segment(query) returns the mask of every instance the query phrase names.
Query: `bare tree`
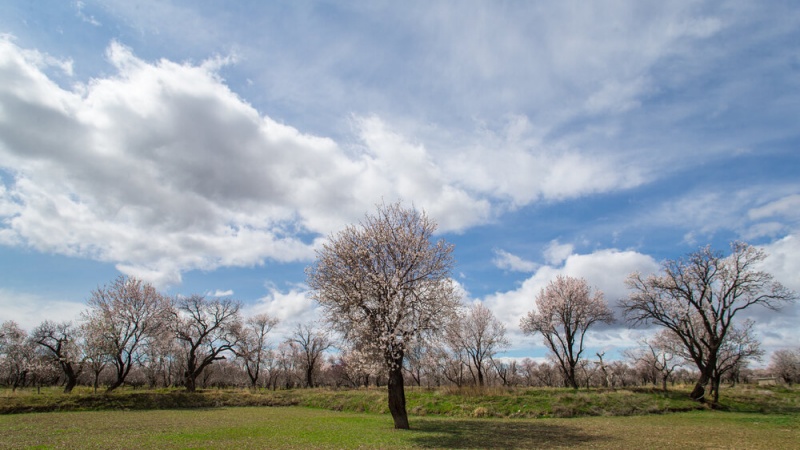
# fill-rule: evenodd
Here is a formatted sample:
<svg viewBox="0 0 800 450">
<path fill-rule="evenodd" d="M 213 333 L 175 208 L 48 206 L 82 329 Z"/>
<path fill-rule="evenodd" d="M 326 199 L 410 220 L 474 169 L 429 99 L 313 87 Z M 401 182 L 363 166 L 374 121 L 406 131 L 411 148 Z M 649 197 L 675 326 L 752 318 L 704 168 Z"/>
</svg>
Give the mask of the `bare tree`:
<svg viewBox="0 0 800 450">
<path fill-rule="evenodd" d="M 170 385 L 174 379 L 173 374 L 175 362 L 181 350 L 179 344 L 176 340 L 174 334 L 170 332 L 169 327 L 165 327 L 164 330 L 148 339 L 137 354 L 136 361 L 143 374 L 146 379 L 148 385 L 152 388 L 160 385 L 165 387 Z"/>
<path fill-rule="evenodd" d="M 323 352 L 331 347 L 332 343 L 326 333 L 315 331 L 308 325 L 298 325 L 293 335 L 289 340 L 299 346 L 302 367 L 305 375 L 305 381 L 306 387 L 314 387 L 314 376 L 322 360 Z"/>
<path fill-rule="evenodd" d="M 752 329 L 754 321 L 747 319 L 741 325 L 737 324 L 731 327 L 719 351 L 712 381 L 713 402 L 718 404 L 719 398 L 719 389 L 723 377 L 727 377 L 735 384 L 738 380 L 740 371 L 745 368 L 749 361 L 754 360 L 760 361 L 764 353 L 760 346 L 760 342 L 754 337 Z"/>
<path fill-rule="evenodd" d="M 476 383 L 480 386 L 484 386 L 486 373 L 494 356 L 500 351 L 508 347 L 509 343 L 505 336 L 505 327 L 488 308 L 479 303 L 471 306 L 453 320 L 448 328 L 448 337 L 453 347 L 462 349 L 467 355 L 470 361 L 468 367 Z"/>
<path fill-rule="evenodd" d="M 262 371 L 262 367 L 271 354 L 267 336 L 272 329 L 279 321 L 265 313 L 249 317 L 246 321 L 239 340 L 239 343 L 235 350 L 238 357 L 242 359 L 244 367 L 250 381 L 251 389 L 256 389 L 259 378 Z"/>
<path fill-rule="evenodd" d="M 685 359 L 681 347 L 681 343 L 672 334 L 669 330 L 662 329 L 650 338 L 640 340 L 641 345 L 638 349 L 626 352 L 628 356 L 635 364 L 639 364 L 650 369 L 645 372 L 650 372 L 647 376 L 651 378 L 654 385 L 657 377 L 661 378 L 662 390 L 667 391 L 667 383 L 671 375 L 676 369 L 684 364 Z"/>
<path fill-rule="evenodd" d="M 84 364 L 92 372 L 94 393 L 96 393 L 99 385 L 100 375 L 110 362 L 111 359 L 105 345 L 102 330 L 99 325 L 91 322 L 84 322 L 81 326 L 81 333 L 84 338 Z"/>
<path fill-rule="evenodd" d="M 80 342 L 80 329 L 69 322 L 56 323 L 51 321 L 44 321 L 32 331 L 30 339 L 46 351 L 46 358 L 56 364 L 61 370 L 65 377 L 64 393 L 70 393 L 76 385 L 83 368 L 83 360 Z"/>
<path fill-rule="evenodd" d="M 662 265 L 662 274 L 645 277 L 638 273 L 631 274 L 627 280 L 627 285 L 632 292 L 629 297 L 621 302 L 629 321 L 635 324 L 652 323 L 669 329 L 680 341 L 689 357 L 698 368 L 700 375 L 690 396 L 697 401 L 704 401 L 708 384 L 714 380 L 720 353 L 728 335 L 735 323 L 734 318 L 739 311 L 758 305 L 777 311 L 781 305 L 796 300 L 796 294 L 774 281 L 771 274 L 757 269 L 766 256 L 763 251 L 745 243 L 735 242 L 731 244 L 731 254 L 726 257 L 706 246 L 682 259 L 665 261 Z"/>
<path fill-rule="evenodd" d="M 124 383 L 132 367 L 139 349 L 147 339 L 162 331 L 166 325 L 164 320 L 169 310 L 169 302 L 151 285 L 136 278 L 120 276 L 110 285 L 100 287 L 94 291 L 88 302 L 89 309 L 83 314 L 85 319 L 98 333 L 99 343 L 109 358 L 115 370 L 115 379 L 107 389 L 107 393 L 112 391 Z"/>
<path fill-rule="evenodd" d="M 276 354 L 278 370 L 279 374 L 275 381 L 276 383 L 280 381 L 282 386 L 288 389 L 299 385 L 302 379 L 300 373 L 300 361 L 301 359 L 299 346 L 295 343 L 291 341 L 283 341 L 278 347 Z"/>
<path fill-rule="evenodd" d="M 589 328 L 598 322 L 613 323 L 613 316 L 601 291 L 596 290 L 593 296 L 585 279 L 559 275 L 556 279 L 550 282 L 546 288 L 541 290 L 535 301 L 536 309 L 529 312 L 521 321 L 521 329 L 526 334 L 542 333 L 545 344 L 551 351 L 562 371 L 565 383 L 577 390 L 576 369 L 583 353 L 585 335 Z"/>
<path fill-rule="evenodd" d="M 434 333 L 443 331 L 445 324 L 454 313 L 458 304 L 457 292 L 450 276 L 454 261 L 452 255 L 453 246 L 443 241 L 431 242 L 436 225 L 424 212 L 404 208 L 398 203 L 379 206 L 376 215 L 367 215 L 359 225 L 351 225 L 331 237 L 317 253 L 316 263 L 307 270 L 308 282 L 328 321 L 354 348 L 371 347 L 382 354 L 388 371 L 388 401 L 395 428 L 409 429 L 405 402 L 403 367 L 405 352 L 419 335 L 427 331 Z"/>
<path fill-rule="evenodd" d="M 794 350 L 786 349 L 777 350 L 771 355 L 769 369 L 770 373 L 781 379 L 786 383 L 790 385 L 794 383 L 800 382 L 800 348 Z"/>
<path fill-rule="evenodd" d="M 175 300 L 175 306 L 172 310 L 172 326 L 176 337 L 184 348 L 185 358 L 184 384 L 187 391 L 192 392 L 196 391 L 196 381 L 206 368 L 215 361 L 225 359 L 225 353 L 233 350 L 239 341 L 241 324 L 240 309 L 240 303 L 231 299 L 217 299 L 209 300 L 199 295 L 193 295 L 188 297 L 181 297 Z"/>
</svg>

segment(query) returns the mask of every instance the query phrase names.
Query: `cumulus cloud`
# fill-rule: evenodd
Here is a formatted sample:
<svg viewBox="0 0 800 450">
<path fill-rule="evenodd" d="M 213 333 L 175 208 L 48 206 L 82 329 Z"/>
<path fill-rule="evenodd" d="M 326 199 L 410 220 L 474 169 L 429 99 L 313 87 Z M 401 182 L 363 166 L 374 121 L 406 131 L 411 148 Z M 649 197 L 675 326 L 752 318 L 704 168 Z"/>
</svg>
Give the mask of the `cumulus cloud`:
<svg viewBox="0 0 800 450">
<path fill-rule="evenodd" d="M 570 254 L 560 265 L 545 265 L 540 267 L 516 289 L 505 292 L 500 292 L 484 297 L 483 302 L 506 326 L 514 342 L 521 343 L 523 339 L 519 330 L 519 323 L 522 317 L 535 307 L 534 300 L 541 290 L 558 275 L 565 275 L 585 278 L 592 288 L 601 290 L 612 307 L 622 298 L 628 294 L 624 282 L 628 275 L 636 270 L 645 273 L 656 272 L 660 267 L 652 257 L 633 251 L 623 251 L 615 249 L 604 249 L 587 254 Z"/>
<path fill-rule="evenodd" d="M 574 248 L 573 244 L 560 244 L 557 240 L 553 240 L 545 249 L 543 253 L 547 263 L 553 265 L 558 265 L 565 261 L 573 252 Z"/>
<path fill-rule="evenodd" d="M 317 305 L 312 299 L 307 289 L 303 287 L 295 287 L 283 292 L 275 286 L 268 286 L 268 293 L 253 304 L 248 306 L 245 311 L 246 316 L 265 313 L 279 321 L 274 330 L 275 335 L 283 337 L 289 337 L 298 325 L 313 325 L 319 321 L 320 317 Z"/>
<path fill-rule="evenodd" d="M 0 242 L 6 245 L 26 245 L 41 251 L 86 257 L 115 263 L 120 271 L 164 286 L 179 283 L 184 270 L 260 265 L 267 259 L 282 262 L 309 260 L 323 236 L 362 217 L 380 201 L 400 199 L 426 211 L 439 223 L 442 231 L 459 231 L 495 219 L 504 201 L 519 206 L 541 199 L 555 200 L 626 187 L 640 182 L 635 173 L 613 170 L 613 158 L 582 155 L 575 151 L 543 150 L 531 139 L 531 126 L 523 116 L 513 120 L 500 137 L 492 135 L 459 157 L 399 133 L 378 116 L 353 117 L 355 143 L 344 147 L 330 138 L 310 135 L 263 115 L 229 89 L 216 71 L 235 60 L 220 56 L 196 65 L 162 60 L 147 63 L 117 41 L 109 45 L 106 57 L 117 72 L 65 90 L 42 71 L 42 65 L 67 65 L 36 51 L 22 50 L 8 38 L 0 40 L 0 76 L 6 81 L 0 88 L 0 166 L 11 175 L 0 190 Z M 496 144 L 494 155 L 486 146 Z"/>
<path fill-rule="evenodd" d="M 2 314 L 0 321 L 12 318 L 24 329 L 30 331 L 47 319 L 57 322 L 70 321 L 77 322 L 80 318 L 80 313 L 86 309 L 84 303 L 61 299 L 52 298 L 0 288 L 0 310 Z"/>
<path fill-rule="evenodd" d="M 492 261 L 495 266 L 504 270 L 522 272 L 534 272 L 538 266 L 537 263 L 523 259 L 518 256 L 501 249 L 496 249 L 494 252 L 495 256 Z"/>
<path fill-rule="evenodd" d="M 106 55 L 118 73 L 68 90 L 51 81 L 39 68 L 52 59 L 35 51 L 24 51 L 7 39 L 0 40 L 0 75 L 5 81 L 0 88 L 0 150 L 2 168 L 12 175 L 0 190 L 0 211 L 3 222 L 0 237 L 5 245 L 27 245 L 40 251 L 82 256 L 116 263 L 119 270 L 162 285 L 180 283 L 182 270 L 258 265 L 266 259 L 286 262 L 312 259 L 319 237 L 359 218 L 382 199 L 402 199 L 428 211 L 446 232 L 486 221 L 490 214 L 490 204 L 448 183 L 420 145 L 412 145 L 375 118 L 355 119 L 362 146 L 346 150 L 331 139 L 312 136 L 262 115 L 230 90 L 214 71 L 227 62 L 224 58 L 194 66 L 163 60 L 151 64 L 136 57 L 130 49 L 113 42 Z"/>
</svg>

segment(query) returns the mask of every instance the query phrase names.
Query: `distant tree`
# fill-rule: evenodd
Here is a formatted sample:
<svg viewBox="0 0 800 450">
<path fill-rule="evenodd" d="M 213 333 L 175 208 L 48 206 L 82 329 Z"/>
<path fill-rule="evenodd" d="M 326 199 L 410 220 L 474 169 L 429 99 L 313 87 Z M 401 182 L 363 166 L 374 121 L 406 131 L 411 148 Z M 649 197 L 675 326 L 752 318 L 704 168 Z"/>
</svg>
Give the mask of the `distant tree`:
<svg viewBox="0 0 800 450">
<path fill-rule="evenodd" d="M 315 387 L 314 376 L 323 360 L 323 352 L 331 347 L 333 344 L 327 334 L 323 332 L 313 330 L 310 325 L 298 325 L 293 335 L 289 340 L 297 345 L 300 352 L 300 361 L 305 377 L 305 381 L 306 387 Z"/>
<path fill-rule="evenodd" d="M 389 376 L 388 386 L 389 408 L 396 428 L 409 429 L 405 401 L 403 370 L 405 353 L 422 332 L 443 332 L 446 323 L 455 312 L 459 299 L 450 275 L 454 263 L 452 255 L 453 246 L 443 241 L 431 242 L 437 225 L 425 214 L 413 209 L 406 209 L 397 203 L 390 205 L 379 205 L 376 215 L 367 215 L 359 225 L 351 225 L 333 236 L 318 250 L 316 263 L 307 270 L 308 282 L 328 321 L 355 348 L 372 348 L 382 354 Z"/>
<path fill-rule="evenodd" d="M 521 321 L 520 326 L 525 334 L 542 334 L 545 343 L 560 367 L 566 384 L 577 389 L 576 371 L 584 350 L 584 341 L 586 333 L 590 327 L 599 322 L 613 323 L 613 316 L 601 291 L 595 291 L 593 296 L 585 279 L 559 275 L 556 279 L 550 282 L 547 287 L 541 290 L 535 300 L 536 309 L 529 312 Z"/>
<path fill-rule="evenodd" d="M 170 385 L 175 380 L 174 371 L 180 351 L 180 347 L 173 332 L 166 326 L 161 332 L 148 339 L 137 354 L 136 361 L 149 386 L 153 388 L 160 385 L 165 387 Z"/>
<path fill-rule="evenodd" d="M 501 381 L 503 386 L 512 386 L 517 384 L 519 380 L 519 368 L 516 360 L 504 361 L 492 358 L 491 361 L 492 365 Z"/>
<path fill-rule="evenodd" d="M 103 331 L 98 323 L 87 322 L 81 323 L 81 333 L 84 338 L 84 366 L 91 371 L 93 378 L 92 384 L 95 394 L 99 386 L 100 375 L 108 365 L 111 360 L 109 353 L 106 348 L 103 336 Z"/>
<path fill-rule="evenodd" d="M 772 275 L 757 268 L 767 255 L 761 250 L 742 242 L 733 242 L 731 246 L 731 254 L 727 257 L 707 246 L 682 259 L 665 261 L 662 265 L 662 274 L 645 277 L 638 273 L 632 273 L 626 283 L 632 292 L 629 297 L 621 302 L 629 321 L 635 324 L 652 323 L 669 329 L 681 343 L 686 353 L 699 370 L 699 377 L 690 396 L 697 401 L 705 401 L 707 387 L 711 382 L 713 387 L 719 374 L 718 365 L 720 354 L 735 323 L 734 319 L 738 312 L 757 305 L 776 310 L 781 306 L 796 299 L 796 295 L 774 280 Z"/>
<path fill-rule="evenodd" d="M 468 367 L 477 385 L 484 386 L 485 382 L 486 372 L 491 365 L 493 357 L 499 352 L 509 346 L 509 342 L 505 337 L 505 327 L 488 308 L 479 303 L 471 306 L 461 313 L 453 320 L 448 328 L 448 337 L 453 347 L 463 350 L 469 358 L 470 363 Z"/>
<path fill-rule="evenodd" d="M 790 349 L 784 349 L 776 350 L 772 355 L 770 359 L 769 369 L 770 373 L 779 378 L 789 385 L 800 382 L 800 348 L 792 350 Z"/>
<path fill-rule="evenodd" d="M 94 290 L 88 302 L 89 309 L 84 314 L 84 318 L 97 333 L 98 343 L 109 358 L 115 370 L 115 380 L 107 387 L 107 392 L 113 391 L 124 383 L 136 359 L 137 353 L 145 342 L 162 331 L 166 325 L 165 319 L 168 315 L 169 301 L 150 284 L 136 278 L 120 276 L 113 283 Z"/>
<path fill-rule="evenodd" d="M 70 322 L 57 323 L 47 320 L 34 329 L 31 334 L 30 339 L 41 348 L 45 350 L 45 359 L 50 361 L 60 368 L 65 377 L 64 393 L 70 393 L 76 385 L 83 368 L 83 362 L 80 328 L 75 326 Z"/>
<path fill-rule="evenodd" d="M 241 359 L 250 382 L 251 389 L 256 389 L 257 385 L 262 369 L 268 358 L 272 356 L 269 345 L 268 338 L 268 334 L 279 321 L 266 313 L 248 317 L 242 330 L 238 345 L 235 350 L 237 356 Z"/>
<path fill-rule="evenodd" d="M 174 307 L 171 311 L 172 317 L 171 324 L 174 334 L 184 350 L 184 384 L 187 391 L 192 392 L 196 391 L 196 380 L 210 364 L 216 361 L 226 359 L 226 352 L 231 352 L 238 345 L 241 329 L 240 303 L 231 299 L 216 299 L 210 300 L 203 296 L 198 295 L 176 298 Z"/>
<path fill-rule="evenodd" d="M 714 403 L 718 403 L 720 385 L 723 378 L 728 378 L 734 384 L 738 382 L 741 370 L 745 368 L 750 361 L 760 361 L 764 353 L 760 346 L 760 342 L 756 338 L 752 329 L 754 322 L 748 319 L 731 327 L 725 340 L 719 350 L 711 386 L 712 390 Z"/>
<path fill-rule="evenodd" d="M 648 339 L 643 339 L 640 343 L 640 348 L 626 353 L 634 364 L 640 364 L 649 368 L 651 380 L 654 385 L 658 377 L 661 380 L 662 390 L 667 391 L 668 389 L 667 383 L 670 377 L 675 370 L 683 365 L 686 360 L 683 355 L 682 348 L 680 341 L 675 338 L 669 330 L 663 329 Z"/>
<path fill-rule="evenodd" d="M 304 375 L 300 373 L 301 357 L 299 345 L 289 339 L 278 345 L 276 353 L 278 372 L 275 382 L 280 384 L 287 389 L 299 386 Z"/>
<path fill-rule="evenodd" d="M 32 365 L 36 356 L 34 347 L 28 337 L 27 332 L 23 329 L 14 321 L 10 321 L 3 322 L 0 328 L 0 369 L 4 378 L 6 383 L 12 387 L 12 392 L 26 384 L 27 378 L 32 369 Z"/>
</svg>

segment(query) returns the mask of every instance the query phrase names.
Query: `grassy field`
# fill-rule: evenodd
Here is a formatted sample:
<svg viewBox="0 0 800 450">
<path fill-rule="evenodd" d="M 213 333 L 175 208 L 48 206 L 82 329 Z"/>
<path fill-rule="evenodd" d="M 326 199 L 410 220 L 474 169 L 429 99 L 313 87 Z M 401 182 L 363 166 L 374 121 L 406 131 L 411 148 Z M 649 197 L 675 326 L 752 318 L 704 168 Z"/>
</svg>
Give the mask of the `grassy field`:
<svg viewBox="0 0 800 450">
<path fill-rule="evenodd" d="M 408 413 L 415 416 L 441 416 L 467 418 L 563 418 L 593 416 L 624 416 L 683 412 L 708 408 L 688 399 L 688 388 L 674 389 L 668 392 L 648 388 L 607 390 L 583 390 L 540 388 L 436 389 L 408 388 L 406 392 Z M 239 389 L 218 390 L 213 389 L 191 394 L 179 389 L 156 390 L 138 389 L 122 389 L 110 394 L 93 394 L 90 389 L 83 387 L 66 396 L 55 388 L 42 389 L 41 394 L 31 388 L 13 393 L 9 390 L 0 390 L 0 414 L 34 412 L 111 410 L 136 410 L 260 406 L 302 406 L 339 411 L 377 413 L 388 413 L 387 399 L 385 389 L 303 389 L 253 392 Z M 800 390 L 781 387 L 759 388 L 750 385 L 722 390 L 721 408 L 728 411 L 741 412 L 800 413 Z"/>
<path fill-rule="evenodd" d="M 665 393 L 647 389 L 614 391 L 550 389 L 465 389 L 411 389 L 407 392 L 412 431 L 394 431 L 386 406 L 386 393 L 382 390 L 308 390 L 276 391 L 211 390 L 194 394 L 173 390 L 123 390 L 110 395 L 94 394 L 85 388 L 66 396 L 53 389 L 20 392 L 0 391 L 0 446 L 0 448 L 560 448 L 800 448 L 800 390 L 780 387 L 762 388 L 744 386 L 723 391 L 721 410 L 713 410 L 687 400 L 683 389 Z"/>
<path fill-rule="evenodd" d="M 236 407 L 192 410 L 120 411 L 41 413 L 0 416 L 0 448 L 309 448 L 658 448 L 736 448 L 791 449 L 800 446 L 800 417 L 796 415 L 699 411 L 656 416 L 594 417 L 575 419 L 475 419 L 428 417 L 412 417 L 412 431 L 392 430 L 390 418 L 386 415 L 340 412 L 297 407 Z"/>
</svg>

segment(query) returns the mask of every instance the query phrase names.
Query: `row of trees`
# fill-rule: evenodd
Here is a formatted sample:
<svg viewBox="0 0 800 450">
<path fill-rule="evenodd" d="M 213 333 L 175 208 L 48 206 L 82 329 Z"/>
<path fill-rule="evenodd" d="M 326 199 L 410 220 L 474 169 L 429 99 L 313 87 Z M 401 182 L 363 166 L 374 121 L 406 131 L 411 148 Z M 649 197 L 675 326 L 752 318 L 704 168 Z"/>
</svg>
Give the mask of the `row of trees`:
<svg viewBox="0 0 800 450">
<path fill-rule="evenodd" d="M 396 203 L 379 205 L 375 215 L 367 215 L 363 221 L 329 237 L 328 242 L 317 253 L 316 263 L 308 269 L 308 282 L 328 321 L 352 347 L 381 356 L 390 375 L 388 387 L 389 406 L 396 428 L 408 428 L 403 385 L 402 369 L 406 356 L 414 346 L 445 332 L 448 319 L 457 316 L 457 290 L 451 276 L 453 265 L 452 246 L 443 240 L 432 241 L 437 225 L 424 214 Z M 674 343 L 672 351 L 695 363 L 699 376 L 690 397 L 704 402 L 709 384 L 716 403 L 722 377 L 748 358 L 758 356 L 760 351 L 750 332 L 753 324 L 733 319 L 742 311 L 757 305 L 776 310 L 785 303 L 796 300 L 796 294 L 773 280 L 773 275 L 758 269 L 766 256 L 763 251 L 744 243 L 734 242 L 729 257 L 706 247 L 683 258 L 664 262 L 660 274 L 631 274 L 626 282 L 632 294 L 620 302 L 627 320 L 633 324 L 654 324 L 665 329 L 664 341 Z M 586 332 L 595 323 L 612 321 L 613 317 L 601 293 L 591 294 L 585 280 L 559 277 L 542 290 L 535 300 L 535 308 L 519 323 L 525 333 L 541 334 L 569 384 L 577 388 L 576 369 L 583 351 Z"/>
<path fill-rule="evenodd" d="M 493 359 L 508 344 L 503 325 L 482 305 L 463 308 L 458 288 L 450 276 L 454 265 L 452 244 L 432 240 L 437 225 L 422 212 L 397 204 L 379 205 L 376 214 L 331 236 L 318 252 L 316 261 L 307 271 L 307 282 L 324 315 L 328 329 L 341 336 L 340 349 L 352 373 L 383 373 L 388 387 L 389 408 L 396 428 L 408 428 L 404 392 L 405 374 L 419 384 L 429 367 L 456 385 L 468 374 L 478 386 L 486 383 L 489 372 L 506 381 L 517 372 Z M 66 392 L 76 383 L 76 368 L 91 367 L 97 376 L 107 363 L 113 374 L 109 392 L 124 383 L 134 366 L 153 369 L 178 360 L 183 371 L 181 380 L 188 390 L 196 389 L 196 381 L 213 364 L 235 354 L 255 386 L 268 349 L 265 338 L 276 322 L 267 316 L 242 320 L 239 303 L 228 299 L 210 299 L 200 296 L 167 298 L 142 281 L 123 277 L 93 292 L 82 325 L 44 323 L 30 337 L 57 363 L 65 378 Z M 716 402 L 722 378 L 741 369 L 746 361 L 762 354 L 751 332 L 752 322 L 733 320 L 740 312 L 755 305 L 775 309 L 797 297 L 758 267 L 766 255 L 760 250 L 743 243 L 733 243 L 730 256 L 704 248 L 682 259 L 665 261 L 660 274 L 631 274 L 626 282 L 632 294 L 620 302 L 626 319 L 633 324 L 655 324 L 663 329 L 639 356 L 650 355 L 665 384 L 680 362 L 691 361 L 698 375 L 692 397 L 703 402 L 709 389 Z M 585 280 L 561 276 L 550 282 L 534 299 L 533 308 L 519 323 L 524 333 L 542 335 L 563 383 L 576 389 L 589 369 L 584 354 L 586 332 L 596 324 L 615 320 L 601 291 L 592 292 Z M 323 351 L 331 345 L 329 338 L 308 328 L 299 329 L 291 341 L 305 350 L 305 385 L 314 385 L 314 372 Z M 597 353 L 605 385 L 614 383 L 613 368 Z"/>
<path fill-rule="evenodd" d="M 309 326 L 299 326 L 291 336 L 274 346 L 252 345 L 264 342 L 274 321 L 266 320 L 266 316 L 255 316 L 244 321 L 257 335 L 227 353 L 227 357 L 206 366 L 196 380 L 196 387 L 240 387 L 278 389 L 314 386 L 351 387 L 388 385 L 388 377 L 382 365 L 356 350 L 329 351 L 332 341 L 324 334 Z M 565 376 L 561 362 L 553 355 L 549 361 L 537 362 L 528 358 L 520 360 L 496 357 L 500 346 L 492 346 L 491 341 L 503 341 L 502 333 L 481 333 L 481 327 L 470 328 L 464 323 L 460 326 L 472 334 L 471 338 L 460 337 L 411 348 L 403 368 L 405 383 L 423 387 L 488 385 L 492 386 L 561 387 L 574 385 Z M 99 360 L 90 359 L 91 349 L 80 339 L 69 344 L 83 346 L 84 361 L 58 360 L 52 348 L 38 344 L 46 329 L 53 329 L 53 323 L 45 322 L 29 334 L 10 321 L 0 325 L 0 382 L 15 388 L 20 386 L 67 385 L 71 382 L 91 386 L 111 386 L 117 379 L 116 368 L 107 362 L 99 366 L 92 365 Z M 581 358 L 575 366 L 575 384 L 580 387 L 624 388 L 634 386 L 657 385 L 666 391 L 670 384 L 696 381 L 698 373 L 693 364 L 662 339 L 662 332 L 640 342 L 638 346 L 626 351 L 622 360 L 607 361 L 603 352 Z M 126 385 L 156 387 L 183 386 L 188 365 L 188 350 L 176 341 L 172 346 L 168 341 L 149 347 L 135 361 L 125 379 Z M 743 365 L 724 373 L 722 380 L 733 384 L 767 376 L 777 377 L 788 384 L 800 382 L 800 349 L 774 351 L 767 369 L 752 370 Z M 478 305 L 464 311 L 463 317 L 471 322 L 490 316 L 484 308 Z"/>
</svg>

